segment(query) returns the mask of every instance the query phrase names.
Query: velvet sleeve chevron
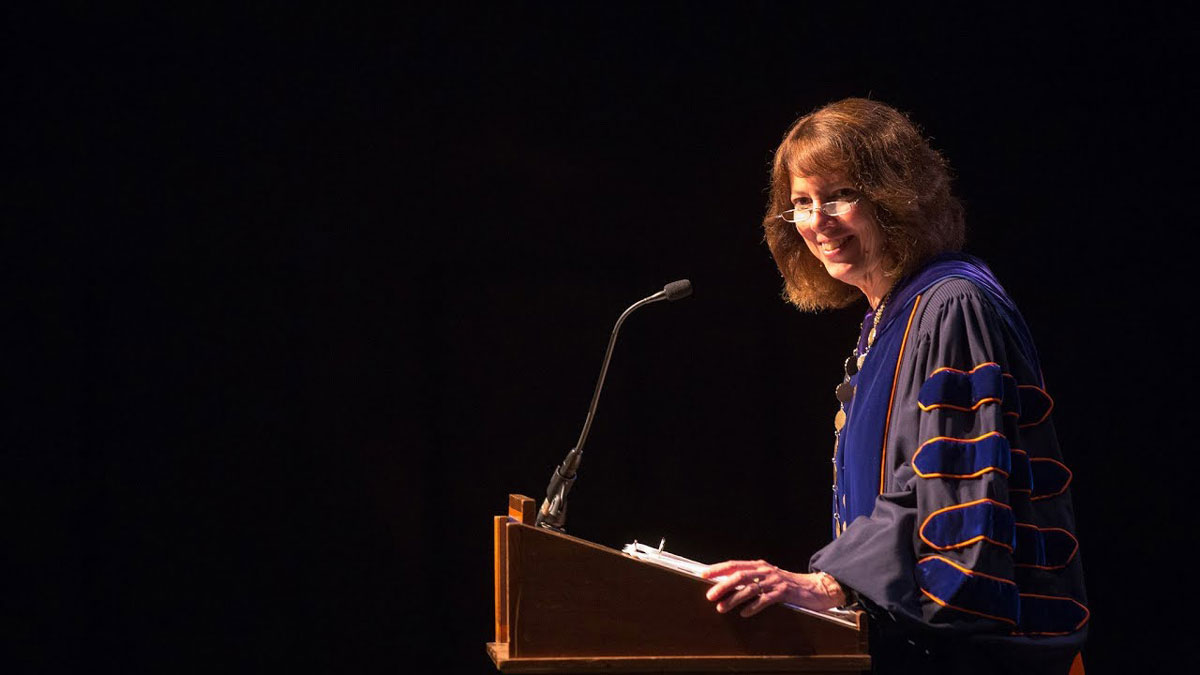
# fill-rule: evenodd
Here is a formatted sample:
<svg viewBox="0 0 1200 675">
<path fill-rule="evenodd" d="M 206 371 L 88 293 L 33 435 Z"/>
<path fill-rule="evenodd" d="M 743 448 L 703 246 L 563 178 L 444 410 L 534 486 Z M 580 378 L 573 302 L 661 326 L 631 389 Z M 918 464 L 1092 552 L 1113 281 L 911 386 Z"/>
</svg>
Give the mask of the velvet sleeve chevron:
<svg viewBox="0 0 1200 675">
<path fill-rule="evenodd" d="M 1044 635 L 1073 633 L 1085 624 L 1088 616 L 1078 565 L 1078 549 L 1068 488 L 1073 476 L 1061 458 L 1051 416 L 1054 403 L 1043 382 L 1035 354 L 1026 353 L 1011 321 L 1004 321 L 986 294 L 969 281 L 953 278 L 931 292 L 916 330 L 911 361 L 900 367 L 898 388 L 907 393 L 894 401 L 916 434 L 906 437 L 899 425 L 888 462 L 911 466 L 917 508 L 914 537 L 916 587 L 923 621 L 932 624 L 961 625 L 989 622 L 1012 633 Z"/>
<path fill-rule="evenodd" d="M 1021 637 L 1082 635 L 1088 616 L 1069 488 L 1073 477 L 1061 455 L 1053 425 L 1053 400 L 1045 385 L 1023 323 L 972 281 L 953 277 L 930 288 L 914 309 L 906 348 L 898 360 L 881 461 L 881 488 L 873 514 L 855 521 L 831 546 L 814 557 L 814 567 L 859 580 L 865 589 L 849 584 L 871 602 L 899 616 L 939 631 L 983 632 Z M 895 547 L 884 579 L 864 579 L 844 549 L 852 540 L 883 539 Z M 874 520 L 908 527 L 894 534 Z M 860 554 L 883 555 L 864 542 L 858 548 Z M 867 539 L 854 531 L 874 532 Z"/>
</svg>

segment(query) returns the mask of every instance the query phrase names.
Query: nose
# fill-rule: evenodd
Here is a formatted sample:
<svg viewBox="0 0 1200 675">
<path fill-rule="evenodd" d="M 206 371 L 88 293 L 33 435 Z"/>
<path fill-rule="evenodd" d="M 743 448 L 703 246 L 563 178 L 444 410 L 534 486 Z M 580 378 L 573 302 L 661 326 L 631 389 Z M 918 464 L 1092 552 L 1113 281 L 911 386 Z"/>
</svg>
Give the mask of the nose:
<svg viewBox="0 0 1200 675">
<path fill-rule="evenodd" d="M 814 209 L 812 218 L 809 226 L 816 230 L 820 230 L 829 225 L 835 218 L 835 217 L 827 215 L 823 208 Z"/>
<path fill-rule="evenodd" d="M 815 209 L 811 217 L 808 221 L 802 222 L 798 221 L 794 224 L 797 231 L 801 233 L 808 229 L 815 231 L 822 229 L 832 218 L 819 209 Z"/>
</svg>

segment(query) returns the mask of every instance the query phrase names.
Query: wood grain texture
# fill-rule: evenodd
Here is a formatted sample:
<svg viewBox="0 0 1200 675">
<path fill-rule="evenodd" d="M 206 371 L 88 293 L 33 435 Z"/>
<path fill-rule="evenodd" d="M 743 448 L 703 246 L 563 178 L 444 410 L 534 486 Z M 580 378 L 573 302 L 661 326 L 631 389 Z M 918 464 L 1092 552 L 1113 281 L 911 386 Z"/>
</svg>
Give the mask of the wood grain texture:
<svg viewBox="0 0 1200 675">
<path fill-rule="evenodd" d="M 495 516 L 493 529 L 494 541 L 494 594 L 495 640 L 499 643 L 506 643 L 508 639 L 507 606 L 507 547 L 506 525 L 509 520 L 507 516 Z"/>
<path fill-rule="evenodd" d="M 537 505 L 533 499 L 523 495 L 517 494 L 509 494 L 509 511 L 508 515 L 515 520 L 526 525 L 534 525 L 536 521 Z"/>
<path fill-rule="evenodd" d="M 510 521 L 506 526 L 509 658 L 566 657 L 597 657 L 866 655 L 862 631 L 780 606 L 773 606 L 752 618 L 718 614 L 703 594 L 711 582 L 633 559 L 625 554 L 570 536 Z"/>
</svg>

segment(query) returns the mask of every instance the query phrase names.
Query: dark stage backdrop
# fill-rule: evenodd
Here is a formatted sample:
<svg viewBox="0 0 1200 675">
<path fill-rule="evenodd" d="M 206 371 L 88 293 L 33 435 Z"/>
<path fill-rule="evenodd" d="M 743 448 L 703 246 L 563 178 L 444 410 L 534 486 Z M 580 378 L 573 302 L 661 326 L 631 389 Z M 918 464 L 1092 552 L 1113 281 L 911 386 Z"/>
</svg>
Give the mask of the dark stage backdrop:
<svg viewBox="0 0 1200 675">
<path fill-rule="evenodd" d="M 15 672 L 214 672 L 285 668 L 316 672 L 407 672 L 418 659 L 433 659 L 443 672 L 493 672 L 483 647 L 491 637 L 491 519 L 514 491 L 541 499 L 550 471 L 577 439 L 613 320 L 629 304 L 679 277 L 695 282 L 694 298 L 645 308 L 625 324 L 569 510 L 568 532 L 616 548 L 636 538 L 703 561 L 758 556 L 797 571 L 827 538 L 832 391 L 865 307 L 805 316 L 788 307 L 759 228 L 771 151 L 795 117 L 842 96 L 870 96 L 908 111 L 952 162 L 969 216 L 969 250 L 987 259 L 1023 310 L 1038 342 L 1073 483 L 1091 602 L 1090 673 L 1167 672 L 1191 632 L 1180 549 L 1194 531 L 1182 496 L 1191 481 L 1190 326 L 1194 82 L 1184 65 L 1195 46 L 1179 18 L 1141 9 L 1136 17 L 966 10 L 919 18 L 903 8 L 830 14 L 823 6 L 784 3 L 508 4 L 415 11 L 302 10 L 274 4 L 228 13 L 209 9 L 10 11 L 7 35 L 11 217 L 3 224 L 9 355 L 3 469 L 14 572 L 4 593 Z"/>
</svg>

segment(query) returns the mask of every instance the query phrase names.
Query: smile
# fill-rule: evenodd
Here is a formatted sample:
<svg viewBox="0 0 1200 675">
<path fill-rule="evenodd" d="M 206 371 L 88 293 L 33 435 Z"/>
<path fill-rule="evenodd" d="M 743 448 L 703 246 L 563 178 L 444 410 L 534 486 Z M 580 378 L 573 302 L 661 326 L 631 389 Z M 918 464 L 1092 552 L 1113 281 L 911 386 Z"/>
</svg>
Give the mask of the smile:
<svg viewBox="0 0 1200 675">
<path fill-rule="evenodd" d="M 847 236 L 837 239 L 833 239 L 825 241 L 819 243 L 820 250 L 825 253 L 830 253 L 840 249 L 851 237 Z"/>
</svg>

